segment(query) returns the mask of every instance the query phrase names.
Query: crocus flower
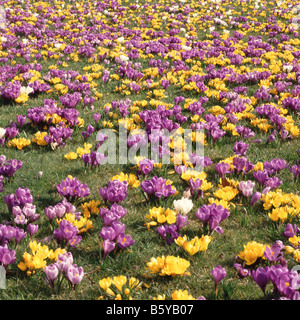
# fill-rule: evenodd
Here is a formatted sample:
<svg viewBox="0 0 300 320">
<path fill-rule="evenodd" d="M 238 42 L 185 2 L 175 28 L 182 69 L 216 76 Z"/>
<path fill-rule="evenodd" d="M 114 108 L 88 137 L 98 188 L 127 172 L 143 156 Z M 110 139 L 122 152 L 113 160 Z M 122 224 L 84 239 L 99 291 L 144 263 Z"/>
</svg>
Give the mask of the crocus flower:
<svg viewBox="0 0 300 320">
<path fill-rule="evenodd" d="M 31 237 L 36 233 L 37 233 L 37 232 L 39 228 L 39 226 L 35 224 L 29 223 L 31 224 L 28 224 L 27 228 L 29 233 Z"/>
<path fill-rule="evenodd" d="M 10 249 L 5 243 L 4 245 L 0 246 L 0 263 L 4 266 L 5 270 L 9 264 L 11 264 L 15 263 L 16 259 L 16 254 L 15 250 Z"/>
<path fill-rule="evenodd" d="M 245 268 L 239 263 L 234 263 L 233 265 L 236 269 L 238 272 L 239 276 L 243 278 L 247 276 L 251 275 L 251 271 L 249 269 Z"/>
<path fill-rule="evenodd" d="M 105 226 L 101 229 L 100 234 L 101 238 L 104 240 L 111 240 L 111 241 L 115 240 L 116 236 L 116 232 L 114 228 L 110 226 Z"/>
<path fill-rule="evenodd" d="M 111 203 L 117 203 L 117 204 L 125 200 L 127 196 L 127 191 L 128 185 L 127 181 L 111 180 L 113 181 L 109 181 L 108 186 L 100 189 L 99 190 L 100 195 L 106 203 L 108 201 Z"/>
<path fill-rule="evenodd" d="M 289 223 L 288 222 L 283 233 L 282 234 L 284 237 L 291 238 L 295 236 L 299 233 L 300 233 L 300 230 L 299 230 L 297 225 L 295 224 L 293 225 Z"/>
<path fill-rule="evenodd" d="M 125 235 L 124 233 L 120 233 L 117 238 L 117 243 L 119 248 L 124 249 L 122 248 L 128 247 L 134 244 L 135 241 L 134 241 L 130 235 Z"/>
<path fill-rule="evenodd" d="M 290 167 L 289 166 L 289 170 L 294 176 L 295 181 L 299 176 L 300 178 L 300 165 L 294 165 Z"/>
<path fill-rule="evenodd" d="M 229 164 L 224 162 L 220 162 L 222 163 L 215 164 L 215 167 L 217 171 L 220 178 L 224 177 L 225 174 L 229 172 Z"/>
<path fill-rule="evenodd" d="M 75 286 L 79 284 L 82 280 L 84 276 L 84 272 L 82 267 L 79 267 L 75 264 L 73 264 L 73 265 L 69 267 L 66 275 L 68 280 L 69 280 L 74 290 Z"/>
<path fill-rule="evenodd" d="M 189 221 L 188 220 L 188 216 L 180 214 L 179 213 L 176 217 L 176 226 L 178 231 L 183 227 L 189 224 L 191 222 Z"/>
<path fill-rule="evenodd" d="M 255 172 L 253 172 L 253 177 L 257 180 L 260 185 L 263 185 L 269 178 L 269 177 L 268 173 L 264 171 L 259 170 Z"/>
<path fill-rule="evenodd" d="M 104 253 L 103 257 L 102 259 L 104 260 L 108 253 L 114 250 L 116 246 L 116 243 L 115 242 L 108 239 L 107 239 L 102 242 L 102 246 Z"/>
<path fill-rule="evenodd" d="M 50 265 L 46 266 L 45 266 L 44 270 L 46 278 L 45 279 L 48 284 L 53 288 L 54 287 L 54 283 L 57 279 L 58 277 L 59 269 L 58 269 L 56 264 L 52 263 Z"/>
<path fill-rule="evenodd" d="M 144 159 L 139 162 L 139 167 L 142 172 L 144 176 L 150 173 L 153 169 L 154 165 L 154 161 L 149 159 Z"/>
<path fill-rule="evenodd" d="M 262 194 L 260 192 L 257 192 L 253 193 L 253 194 L 250 201 L 250 205 L 253 205 L 261 199 Z"/>
<path fill-rule="evenodd" d="M 270 279 L 269 268 L 270 267 L 264 267 L 266 268 L 260 267 L 256 268 L 258 269 L 252 271 L 252 275 L 253 279 L 259 286 L 264 293 L 267 285 Z"/>
<path fill-rule="evenodd" d="M 253 189 L 255 185 L 255 183 L 253 181 L 249 180 L 247 181 L 243 181 L 239 182 L 239 189 L 243 195 L 244 196 L 248 198 L 253 194 Z"/>
<path fill-rule="evenodd" d="M 249 144 L 245 143 L 242 141 L 237 141 L 234 145 L 233 149 L 236 155 L 241 156 L 246 156 L 247 151 L 249 147 Z"/>
<path fill-rule="evenodd" d="M 175 209 L 177 213 L 188 214 L 186 213 L 190 212 L 193 207 L 193 201 L 187 198 L 182 198 L 179 200 L 174 200 L 173 203 Z"/>
<path fill-rule="evenodd" d="M 217 289 L 218 283 L 226 277 L 226 269 L 221 267 L 222 266 L 218 265 L 213 269 L 211 271 L 211 275 L 213 276 L 214 280 L 215 287 L 215 291 L 217 294 Z"/>
<path fill-rule="evenodd" d="M 282 253 L 282 249 L 284 249 L 284 247 L 280 246 L 277 242 L 270 247 L 267 246 L 264 252 L 264 257 L 270 261 L 270 262 L 279 261 L 280 261 L 283 255 Z"/>
<path fill-rule="evenodd" d="M 71 252 L 64 252 L 60 254 L 59 253 L 57 260 L 55 264 L 58 269 L 63 273 L 67 273 L 68 269 L 73 263 L 73 256 Z"/>
</svg>

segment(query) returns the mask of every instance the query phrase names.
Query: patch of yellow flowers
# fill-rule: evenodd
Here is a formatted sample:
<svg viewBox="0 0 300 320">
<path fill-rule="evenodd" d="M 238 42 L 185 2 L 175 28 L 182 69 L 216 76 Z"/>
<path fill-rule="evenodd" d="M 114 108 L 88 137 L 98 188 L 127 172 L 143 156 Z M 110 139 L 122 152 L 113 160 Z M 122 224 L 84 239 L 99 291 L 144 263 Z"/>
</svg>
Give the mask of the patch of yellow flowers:
<svg viewBox="0 0 300 320">
<path fill-rule="evenodd" d="M 9 141 L 7 144 L 8 147 L 13 147 L 19 149 L 17 150 L 21 150 L 23 149 L 31 144 L 31 140 L 23 137 L 21 138 L 15 138 Z"/>
<path fill-rule="evenodd" d="M 212 241 L 212 237 L 207 235 L 202 235 L 199 239 L 198 235 L 189 241 L 188 240 L 186 235 L 182 236 L 184 237 L 179 237 L 175 239 L 175 243 L 182 248 L 186 252 L 190 255 L 193 255 L 197 253 L 202 251 L 206 251 L 208 248 L 209 243 Z"/>
<path fill-rule="evenodd" d="M 166 209 L 162 207 L 154 207 L 151 209 L 149 209 L 149 214 L 146 215 L 145 218 L 151 221 L 144 224 L 148 229 L 152 226 L 165 223 L 170 224 L 176 223 L 176 220 L 177 212 L 168 208 Z"/>
<path fill-rule="evenodd" d="M 299 217 L 300 213 L 300 196 L 292 193 L 284 193 L 281 189 L 277 189 L 271 191 L 266 194 L 262 195 L 263 206 L 265 210 L 273 210 L 267 214 L 272 221 L 278 221 L 285 222 L 294 217 Z"/>
<path fill-rule="evenodd" d="M 239 253 L 238 256 L 241 259 L 245 261 L 246 265 L 252 265 L 258 261 L 256 260 L 263 259 L 264 259 L 264 252 L 266 248 L 266 245 L 259 243 L 255 241 L 251 241 L 244 245 L 244 250 Z"/>
<path fill-rule="evenodd" d="M 151 271 L 151 273 L 157 273 L 161 276 L 170 276 L 174 277 L 178 275 L 181 276 L 186 275 L 190 275 L 190 273 L 186 271 L 189 266 L 190 266 L 190 262 L 182 258 L 173 256 L 161 256 L 163 257 L 158 257 L 156 258 L 152 257 L 149 262 L 146 263 L 147 267 L 146 269 Z"/>
<path fill-rule="evenodd" d="M 18 264 L 18 268 L 23 271 L 27 273 L 28 276 L 35 274 L 36 270 L 40 269 L 44 269 L 47 264 L 48 260 L 53 261 L 55 262 L 60 254 L 61 254 L 67 251 L 64 249 L 58 248 L 54 251 L 47 246 L 37 242 L 38 241 L 31 241 L 29 244 L 29 248 L 30 248 L 32 253 L 24 252 L 23 257 L 23 261 Z"/>
<path fill-rule="evenodd" d="M 99 207 L 101 203 L 99 200 L 95 201 L 96 200 L 92 200 L 90 201 L 85 203 L 81 205 L 81 211 L 83 215 L 85 218 L 89 218 L 93 215 L 98 215 L 99 213 Z"/>
<path fill-rule="evenodd" d="M 137 290 L 137 289 L 141 290 L 142 286 L 142 284 L 139 280 L 134 277 L 127 278 L 126 276 L 122 275 L 118 276 L 114 276 L 113 278 L 110 277 L 104 278 L 99 281 L 99 285 L 100 287 L 105 293 L 107 295 L 114 298 L 114 300 L 132 300 L 132 298 L 131 294 Z M 104 296 L 100 296 L 99 298 L 100 300 L 104 298 Z"/>
<path fill-rule="evenodd" d="M 189 294 L 187 290 L 183 290 L 179 289 L 180 290 L 175 290 L 171 295 L 171 300 L 196 300 L 193 296 Z M 153 300 L 166 300 L 166 298 L 165 294 L 161 294 L 163 295 L 158 295 L 158 296 L 153 298 Z"/>
</svg>

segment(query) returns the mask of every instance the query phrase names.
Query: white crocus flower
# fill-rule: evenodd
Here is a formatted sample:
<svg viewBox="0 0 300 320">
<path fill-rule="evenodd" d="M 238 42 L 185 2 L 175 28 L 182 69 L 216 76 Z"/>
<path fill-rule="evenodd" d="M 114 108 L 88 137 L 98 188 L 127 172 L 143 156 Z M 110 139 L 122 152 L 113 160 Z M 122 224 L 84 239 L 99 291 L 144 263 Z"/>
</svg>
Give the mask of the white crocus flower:
<svg viewBox="0 0 300 320">
<path fill-rule="evenodd" d="M 287 72 L 291 72 L 293 68 L 293 66 L 291 65 L 284 65 L 283 67 L 283 71 Z"/>
<path fill-rule="evenodd" d="M 117 40 L 119 44 L 122 44 L 124 42 L 125 38 L 123 37 L 119 37 Z"/>
<path fill-rule="evenodd" d="M 129 60 L 129 57 L 125 55 L 120 55 L 119 57 L 121 61 L 126 62 L 130 61 Z"/>
<path fill-rule="evenodd" d="M 193 204 L 192 200 L 191 200 L 187 198 L 182 198 L 179 200 L 174 200 L 173 203 L 175 209 L 177 213 L 181 213 L 186 214 L 191 211 L 192 207 L 193 209 Z"/>
<path fill-rule="evenodd" d="M 6 132 L 6 129 L 2 128 L 0 128 L 0 139 L 3 138 Z"/>
<path fill-rule="evenodd" d="M 27 86 L 28 87 L 22 86 L 21 87 L 20 93 L 23 94 L 29 95 L 29 94 L 33 92 L 33 89 L 32 88 Z"/>
</svg>

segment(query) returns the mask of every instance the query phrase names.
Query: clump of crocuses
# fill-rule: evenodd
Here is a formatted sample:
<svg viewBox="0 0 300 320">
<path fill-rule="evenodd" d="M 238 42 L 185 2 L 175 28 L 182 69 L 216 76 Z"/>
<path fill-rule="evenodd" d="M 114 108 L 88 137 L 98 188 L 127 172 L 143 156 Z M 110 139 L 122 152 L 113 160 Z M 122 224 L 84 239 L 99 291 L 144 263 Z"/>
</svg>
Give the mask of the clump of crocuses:
<svg viewBox="0 0 300 320">
<path fill-rule="evenodd" d="M 80 182 L 76 177 L 68 176 L 67 178 L 61 181 L 61 183 L 56 186 L 57 190 L 61 196 L 65 197 L 68 201 L 71 201 L 76 199 L 85 197 L 89 196 L 90 192 L 88 185 Z"/>
<path fill-rule="evenodd" d="M 103 251 L 103 255 L 102 260 L 104 260 L 107 255 L 114 250 L 116 251 L 119 250 L 119 251 L 134 244 L 134 241 L 131 236 L 125 233 L 125 224 L 119 221 L 127 214 L 127 210 L 120 205 L 113 203 L 109 209 L 105 207 L 100 208 L 99 214 L 102 219 L 104 224 L 100 232 L 100 236 L 102 239 L 101 244 L 101 248 Z"/>
<path fill-rule="evenodd" d="M 82 236 L 78 235 L 79 231 L 77 227 L 67 220 L 61 220 L 59 223 L 59 228 L 55 229 L 53 233 L 54 237 L 60 246 L 64 247 L 68 246 L 71 247 L 76 247 L 76 245 L 82 240 Z"/>
<path fill-rule="evenodd" d="M 125 200 L 127 196 L 128 182 L 126 181 L 113 180 L 108 182 L 108 186 L 107 187 L 105 186 L 99 190 L 100 195 L 106 204 L 107 201 L 112 204 L 115 203 L 119 203 Z"/>
<path fill-rule="evenodd" d="M 84 271 L 82 267 L 78 267 L 77 264 L 73 264 L 73 256 L 71 252 L 64 252 L 59 255 L 57 261 L 54 263 L 52 263 L 44 268 L 46 282 L 51 286 L 49 287 L 55 288 L 55 284 L 59 292 L 63 280 L 66 279 L 70 285 L 73 291 L 80 282 L 81 282 L 84 276 Z"/>
<path fill-rule="evenodd" d="M 226 208 L 225 208 L 221 205 L 217 205 L 214 203 L 210 205 L 204 205 L 196 211 L 196 217 L 202 222 L 204 227 L 210 235 L 213 231 L 215 231 L 219 233 L 223 233 L 223 229 L 219 226 L 220 223 L 228 217 L 230 216 L 230 211 Z"/>
</svg>

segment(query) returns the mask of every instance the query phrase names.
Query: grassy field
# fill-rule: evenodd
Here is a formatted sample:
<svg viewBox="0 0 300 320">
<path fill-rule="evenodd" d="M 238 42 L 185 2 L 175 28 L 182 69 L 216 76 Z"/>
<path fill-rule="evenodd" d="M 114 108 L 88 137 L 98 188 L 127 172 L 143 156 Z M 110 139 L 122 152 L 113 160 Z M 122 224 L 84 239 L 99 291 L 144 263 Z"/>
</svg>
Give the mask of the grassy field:
<svg viewBox="0 0 300 320">
<path fill-rule="evenodd" d="M 251 276 L 240 277 L 234 265 L 237 256 L 247 243 L 254 241 L 271 247 L 278 239 L 286 246 L 292 245 L 282 234 L 288 222 L 299 225 L 300 204 L 299 197 L 299 180 L 286 168 L 275 174 L 282 182 L 279 187 L 269 191 L 267 195 L 280 189 L 296 202 L 286 204 L 294 209 L 294 216 L 274 222 L 269 215 L 276 206 L 265 209 L 262 199 L 253 205 L 240 192 L 226 203 L 231 215 L 220 223 L 224 233 L 213 232 L 207 250 L 190 255 L 175 243 L 168 245 L 156 230 L 159 224 L 147 228 L 147 216 L 153 207 L 174 208 L 173 201 L 182 198 L 184 192 L 189 186 L 188 181 L 174 171 L 174 163 L 154 168 L 146 178 L 140 177 L 140 181 L 156 176 L 171 180 L 177 191 L 174 196 L 148 201 L 145 197 L 141 186 L 129 187 L 126 199 L 120 203 L 128 212 L 120 221 L 125 224 L 126 231 L 135 241 L 133 245 L 116 253 L 110 252 L 102 262 L 103 251 L 100 246 L 103 222 L 97 211 L 88 218 L 94 227 L 80 234 L 83 238 L 76 246 L 67 248 L 72 254 L 76 265 L 84 269 L 84 278 L 73 291 L 65 280 L 60 287 L 47 285 L 43 268 L 38 268 L 30 275 L 19 268 L 25 252 L 30 253 L 29 241 L 36 241 L 54 250 L 60 247 L 52 233 L 58 226 L 57 220 L 50 224 L 44 210 L 64 200 L 55 187 L 70 175 L 88 185 L 90 194 L 73 202 L 78 212 L 82 212 L 82 204 L 100 200 L 99 207 L 106 206 L 98 191 L 119 173 L 137 175 L 138 165 L 102 164 L 98 170 L 86 168 L 81 158 L 69 160 L 64 156 L 90 143 L 93 151 L 97 145 L 96 134 L 100 129 L 110 127 L 117 131 L 122 115 L 119 109 L 111 110 L 113 101 L 131 99 L 129 114 L 124 117 L 137 128 L 145 129 L 145 124 L 138 115 L 142 110 L 155 110 L 160 104 L 173 111 L 175 97 L 182 96 L 186 99 L 180 104 L 187 121 L 180 123 L 180 128 L 189 129 L 192 123 L 204 122 L 205 115 L 222 116 L 223 120 L 218 126 L 226 134 L 215 142 L 207 135 L 204 153 L 213 163 L 204 169 L 206 176 L 204 180 L 212 186 L 204 191 L 203 198 L 193 199 L 193 209 L 187 213 L 190 223 L 179 231 L 190 239 L 196 236 L 201 237 L 206 231 L 195 213 L 201 207 L 219 199 L 213 193 L 222 189 L 215 164 L 224 161 L 232 165 L 233 147 L 236 141 L 248 143 L 247 159 L 256 167 L 245 174 L 228 173 L 226 177 L 234 190 L 239 190 L 236 183 L 249 180 L 255 181 L 254 191 L 263 191 L 252 175 L 260 163 L 283 158 L 289 166 L 299 164 L 299 109 L 282 106 L 287 97 L 299 99 L 300 56 L 291 54 L 300 51 L 297 29 L 289 29 L 291 19 L 298 14 L 296 1 L 282 1 L 281 7 L 274 1 L 222 2 L 206 1 L 201 4 L 194 1 L 163 1 L 158 4 L 151 1 L 84 1 L 52 1 L 36 2 L 29 0 L 26 5 L 21 1 L 0 1 L 6 12 L 5 25 L 1 30 L 1 72 L 0 128 L 10 127 L 18 115 L 27 115 L 26 122 L 15 137 L 29 139 L 32 144 L 20 150 L 10 146 L 8 137 L 0 148 L 0 155 L 5 155 L 7 160 L 16 159 L 24 163 L 11 179 L 4 177 L 0 205 L 0 222 L 27 230 L 27 224 L 17 224 L 4 200 L 5 196 L 15 193 L 20 187 L 29 189 L 40 218 L 33 223 L 40 227 L 32 237 L 28 235 L 17 244 L 13 241 L 7 245 L 16 252 L 16 261 L 6 267 L 6 289 L 0 291 L 0 300 L 80 300 L 115 299 L 100 288 L 99 281 L 104 278 L 119 276 L 134 277 L 142 283 L 141 290 L 132 291 L 129 295 L 122 293 L 122 298 L 150 300 L 164 294 L 168 301 L 175 290 L 185 290 L 195 298 L 202 296 L 207 299 L 256 300 L 273 298 L 273 285 L 268 283 L 265 296 Z M 78 72 L 77 83 L 88 85 L 89 90 L 81 96 L 96 98 L 91 107 L 82 100 L 76 105 L 82 125 L 73 126 L 72 140 L 67 140 L 65 146 L 53 149 L 48 145 L 41 146 L 32 141 L 38 131 L 48 132 L 55 124 L 42 123 L 40 128 L 28 120 L 29 108 L 43 107 L 46 99 L 52 99 L 61 107 L 60 97 L 76 91 L 63 75 L 70 70 Z M 30 86 L 31 80 L 26 80 L 20 66 L 28 66 L 28 72 L 34 68 L 34 64 L 39 64 L 41 69 L 33 75 L 38 82 L 50 84 L 51 90 L 23 96 L 23 101 L 5 98 L 2 92 L 9 82 L 20 81 L 23 87 Z M 177 256 L 189 261 L 188 275 L 176 276 L 161 276 L 146 269 L 151 257 Z M 287 122 L 277 133 L 276 140 L 268 143 L 268 138 L 276 127 L 272 118 L 258 113 L 256 107 L 268 105 L 274 107 Z M 217 297 L 211 272 L 218 264 L 226 269 L 226 276 L 220 283 Z M 252 72 L 270 72 L 265 78 L 242 82 L 228 80 L 230 75 L 247 76 Z M 128 72 L 122 75 L 122 64 L 117 58 L 122 54 L 129 58 L 129 66 L 143 76 L 135 81 Z M 203 106 L 205 110 L 198 118 L 187 108 L 201 97 L 209 97 Z M 256 135 L 247 139 L 235 132 L 238 125 L 250 128 Z M 298 264 L 296 256 L 284 249 L 284 257 L 289 269 Z M 235 99 L 220 98 L 220 93 L 234 93 L 239 86 L 247 89 Z M 275 263 L 257 258 L 256 263 L 244 266 L 249 270 Z M 259 100 L 257 93 L 262 86 L 269 89 L 270 100 Z M 244 103 L 246 107 L 244 111 L 226 112 L 230 100 L 237 107 Z M 207 91 L 198 90 L 195 82 L 189 78 L 201 76 Z M 85 141 L 82 135 L 88 125 L 94 126 L 95 130 Z M 169 64 L 161 69 L 153 64 L 153 59 Z M 293 65 L 294 69 L 284 75 L 284 65 Z M 290 138 L 282 139 L 279 131 L 285 129 Z M 287 88 L 280 92 L 274 84 L 280 85 L 281 80 Z M 96 112 L 101 114 L 101 118 L 96 125 L 93 116 Z M 110 71 L 108 80 L 103 82 L 104 70 Z M 229 114 L 237 116 L 237 122 L 231 124 Z M 165 89 L 161 81 L 167 79 L 171 85 Z M 262 43 L 255 47 L 252 37 L 256 37 Z M 136 93 L 130 83 L 138 84 L 140 88 Z M 241 57 L 241 63 L 234 63 L 236 56 Z M 49 75 L 50 70 L 61 70 L 56 74 Z M 71 53 L 62 48 L 75 47 Z M 182 61 L 185 68 L 175 69 Z M 152 86 L 146 83 L 147 78 L 152 80 Z M 173 38 L 173 46 L 167 41 Z M 178 43 L 186 48 L 177 47 Z"/>
</svg>

